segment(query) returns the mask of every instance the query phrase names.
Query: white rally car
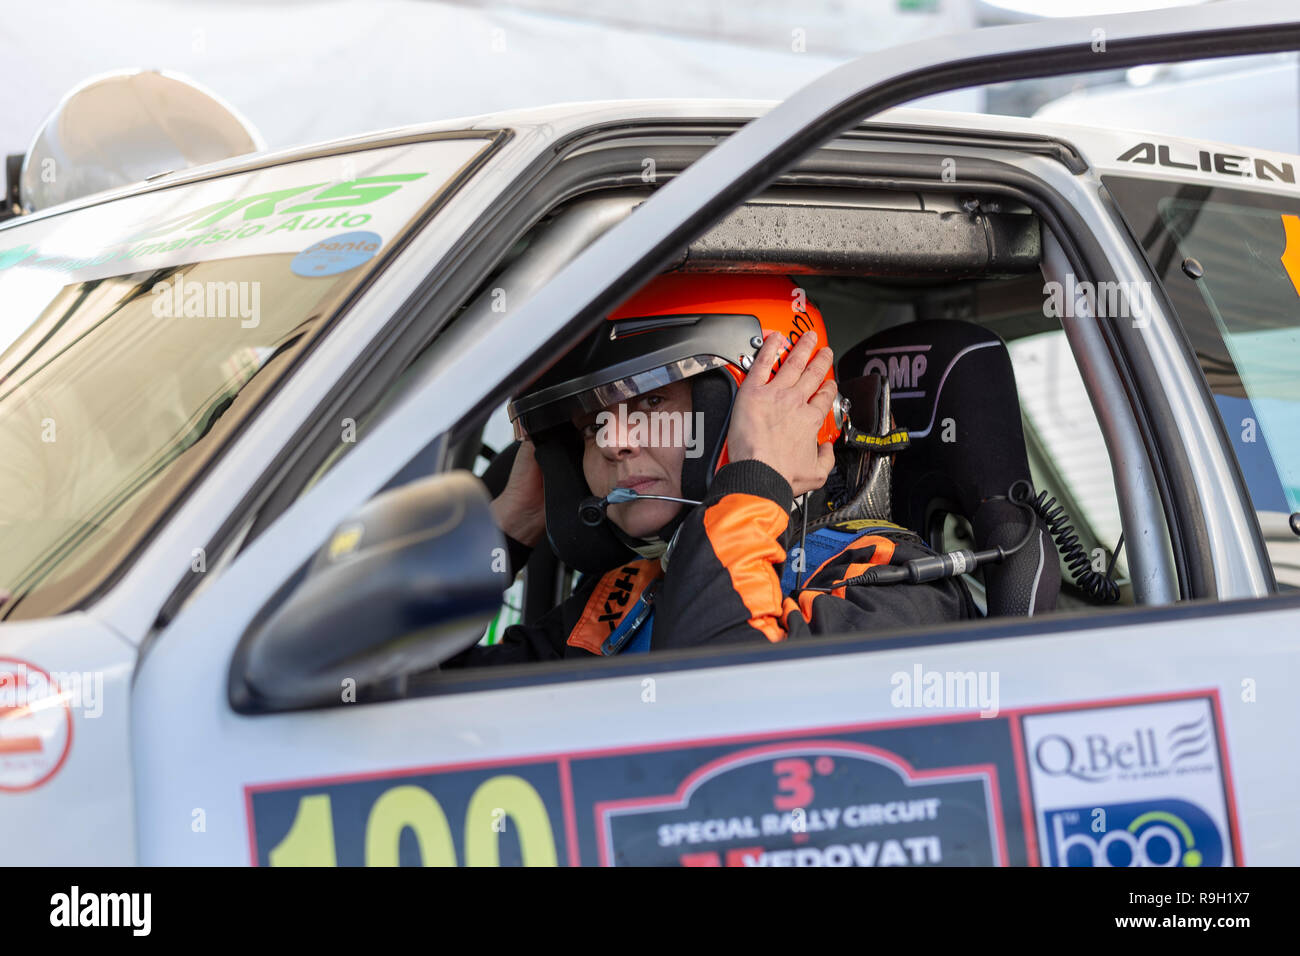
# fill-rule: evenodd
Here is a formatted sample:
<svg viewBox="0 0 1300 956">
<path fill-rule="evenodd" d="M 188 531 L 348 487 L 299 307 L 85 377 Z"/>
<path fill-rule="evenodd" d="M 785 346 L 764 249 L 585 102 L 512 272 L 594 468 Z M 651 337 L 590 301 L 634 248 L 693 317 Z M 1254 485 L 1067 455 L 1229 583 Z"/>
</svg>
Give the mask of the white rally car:
<svg viewBox="0 0 1300 956">
<path fill-rule="evenodd" d="M 0 228 L 0 846 L 5 863 L 144 864 L 1240 865 L 1300 863 L 1295 728 L 1300 721 L 1300 516 L 1300 157 L 1210 143 L 1001 117 L 881 109 L 974 82 L 1300 48 L 1300 22 L 1287 3 L 1222 4 L 1158 13 L 990 30 L 873 55 L 838 69 L 781 104 L 699 101 L 593 103 L 476 117 L 215 163 L 20 216 Z M 825 313 L 836 353 L 886 331 L 894 344 L 870 350 L 900 401 L 930 402 L 905 423 L 915 435 L 951 429 L 974 452 L 1021 426 L 1034 485 L 1057 499 L 1078 536 L 1053 601 L 973 622 L 744 647 L 443 674 L 435 665 L 484 634 L 505 587 L 481 481 L 508 400 L 652 274 L 668 269 L 794 273 Z M 1018 401 L 991 431 L 964 433 L 963 411 L 943 414 L 940 397 L 981 393 L 934 329 L 965 329 L 1011 362 Z M 527 620 L 557 602 L 570 575 L 540 562 L 513 591 Z M 380 555 L 368 544 L 376 529 L 401 544 Z M 934 532 L 956 542 L 965 529 L 955 517 Z"/>
</svg>

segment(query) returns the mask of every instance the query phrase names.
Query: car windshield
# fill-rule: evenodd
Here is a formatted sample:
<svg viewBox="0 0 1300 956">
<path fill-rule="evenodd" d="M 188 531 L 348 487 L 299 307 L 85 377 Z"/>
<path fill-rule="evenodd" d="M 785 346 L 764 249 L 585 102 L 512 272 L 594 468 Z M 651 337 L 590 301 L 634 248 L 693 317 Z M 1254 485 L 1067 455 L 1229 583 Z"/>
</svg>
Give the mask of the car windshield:
<svg viewBox="0 0 1300 956">
<path fill-rule="evenodd" d="M 0 578 L 0 616 L 35 617 L 67 608 L 118 567 L 237 430 L 290 365 L 444 189 L 487 144 L 478 134 L 449 138 L 281 164 L 157 191 L 0 229 Z M 194 571 L 206 560 L 196 549 Z"/>
<path fill-rule="evenodd" d="M 1290 528 L 1289 515 L 1300 510 L 1300 300 L 1300 201 L 1275 194 L 1144 180 L 1108 177 L 1106 183 L 1141 241 L 1182 322 L 1204 372 L 1237 455 L 1281 585 L 1300 586 L 1300 546 Z"/>
</svg>

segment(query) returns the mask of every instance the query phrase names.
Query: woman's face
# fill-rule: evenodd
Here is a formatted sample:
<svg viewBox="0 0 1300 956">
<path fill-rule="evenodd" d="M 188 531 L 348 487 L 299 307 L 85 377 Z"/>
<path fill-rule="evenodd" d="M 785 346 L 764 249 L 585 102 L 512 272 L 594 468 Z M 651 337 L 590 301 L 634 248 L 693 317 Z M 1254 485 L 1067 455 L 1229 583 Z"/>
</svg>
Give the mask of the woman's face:
<svg viewBox="0 0 1300 956">
<path fill-rule="evenodd" d="M 573 420 L 584 440 L 583 471 L 592 494 L 602 498 L 618 487 L 632 488 L 637 493 L 681 497 L 681 475 L 686 450 L 685 429 L 692 419 L 691 387 L 689 381 L 679 381 Z M 610 505 L 607 510 L 608 519 L 630 536 L 640 538 L 650 536 L 679 513 L 682 503 L 652 499 Z"/>
</svg>

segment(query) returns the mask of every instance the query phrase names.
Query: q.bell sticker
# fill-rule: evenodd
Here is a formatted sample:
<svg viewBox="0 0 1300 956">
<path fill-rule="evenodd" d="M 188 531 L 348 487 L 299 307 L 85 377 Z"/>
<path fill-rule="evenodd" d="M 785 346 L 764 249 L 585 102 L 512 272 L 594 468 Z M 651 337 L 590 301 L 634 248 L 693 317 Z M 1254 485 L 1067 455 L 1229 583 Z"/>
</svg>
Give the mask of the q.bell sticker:
<svg viewBox="0 0 1300 956">
<path fill-rule="evenodd" d="M 1215 703 L 1208 695 L 1029 715 L 1023 718 L 1023 735 L 1043 862 L 1050 866 L 1152 866 L 1213 867 L 1239 864 L 1225 757 Z"/>
<path fill-rule="evenodd" d="M 51 778 L 62 765 L 70 749 L 72 734 L 72 713 L 65 696 L 48 673 L 24 661 L 0 657 L 0 792 L 24 791 L 36 788 Z"/>
<path fill-rule="evenodd" d="M 356 231 L 317 241 L 297 254 L 291 262 L 291 270 L 294 274 L 305 277 L 332 276 L 352 269 L 370 260 L 377 254 L 383 243 L 382 239 L 377 233 L 366 231 Z"/>
</svg>

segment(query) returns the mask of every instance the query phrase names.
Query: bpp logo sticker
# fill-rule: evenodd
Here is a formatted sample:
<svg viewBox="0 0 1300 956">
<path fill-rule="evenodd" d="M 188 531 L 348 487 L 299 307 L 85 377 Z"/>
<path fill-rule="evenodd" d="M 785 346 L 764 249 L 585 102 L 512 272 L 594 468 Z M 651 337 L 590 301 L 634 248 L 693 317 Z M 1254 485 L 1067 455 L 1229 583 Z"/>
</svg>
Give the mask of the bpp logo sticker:
<svg viewBox="0 0 1300 956">
<path fill-rule="evenodd" d="M 1215 823 L 1202 809 L 1187 801 L 1171 799 L 1049 811 L 1045 816 L 1049 836 L 1047 859 L 1050 866 L 1119 867 L 1142 866 L 1183 867 L 1220 867 L 1224 861 L 1224 841 Z M 1093 824 L 1098 819 L 1105 821 L 1105 829 L 1098 831 Z"/>
</svg>

